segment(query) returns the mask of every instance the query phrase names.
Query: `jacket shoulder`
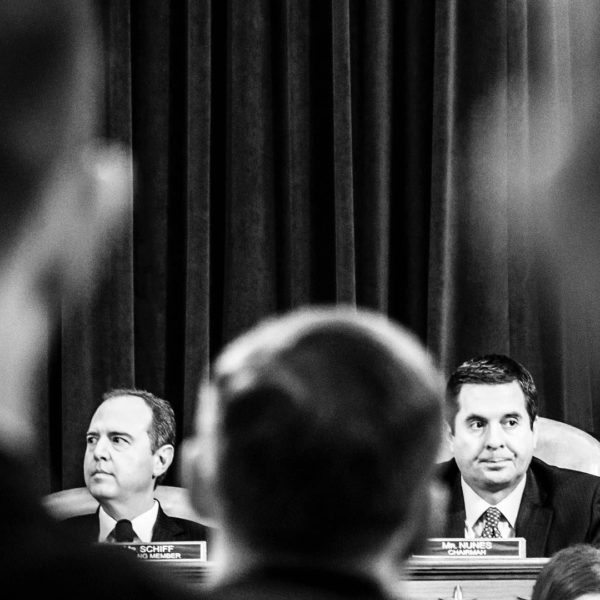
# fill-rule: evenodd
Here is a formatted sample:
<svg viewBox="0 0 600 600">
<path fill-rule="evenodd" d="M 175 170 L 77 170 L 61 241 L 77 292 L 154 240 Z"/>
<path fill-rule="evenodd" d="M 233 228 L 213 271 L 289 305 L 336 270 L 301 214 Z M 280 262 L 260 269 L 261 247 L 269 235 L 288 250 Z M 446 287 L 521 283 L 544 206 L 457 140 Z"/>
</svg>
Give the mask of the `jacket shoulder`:
<svg viewBox="0 0 600 600">
<path fill-rule="evenodd" d="M 588 473 L 560 467 L 546 463 L 539 459 L 534 457 L 531 462 L 530 469 L 537 482 L 543 489 L 550 490 L 559 490 L 567 494 L 571 492 L 575 493 L 583 490 L 594 491 L 600 488 L 600 477 Z"/>
<path fill-rule="evenodd" d="M 201 523 L 182 518 L 176 517 L 168 517 L 171 519 L 180 527 L 185 531 L 196 539 L 201 541 L 206 540 L 209 535 L 211 528 Z"/>
<path fill-rule="evenodd" d="M 62 523 L 66 525 L 75 524 L 86 523 L 91 521 L 97 518 L 97 513 L 88 513 L 90 514 L 78 515 L 69 517 L 60 521 Z"/>
<path fill-rule="evenodd" d="M 537 475 L 544 475 L 562 480 L 567 479 L 571 479 L 589 482 L 591 484 L 600 484 L 600 477 L 586 472 L 560 467 L 546 463 L 539 458 L 533 457 L 530 466 L 532 471 Z"/>
<path fill-rule="evenodd" d="M 152 541 L 161 541 L 165 540 L 170 541 L 207 541 L 210 536 L 210 528 L 203 524 L 180 517 L 171 516 L 165 513 L 159 504 L 159 510 L 152 537 Z"/>
</svg>

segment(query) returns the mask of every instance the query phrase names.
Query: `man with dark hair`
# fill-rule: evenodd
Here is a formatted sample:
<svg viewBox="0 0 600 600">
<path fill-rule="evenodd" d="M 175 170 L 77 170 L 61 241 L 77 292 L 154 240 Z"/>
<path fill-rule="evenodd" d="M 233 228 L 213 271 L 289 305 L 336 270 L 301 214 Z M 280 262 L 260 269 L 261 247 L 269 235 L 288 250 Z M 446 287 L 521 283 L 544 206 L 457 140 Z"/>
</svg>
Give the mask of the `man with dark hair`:
<svg viewBox="0 0 600 600">
<path fill-rule="evenodd" d="M 549 465 L 533 456 L 537 438 L 537 392 L 532 376 L 523 365 L 504 355 L 491 354 L 473 358 L 461 364 L 451 375 L 447 384 L 447 407 L 450 444 L 454 459 L 440 466 L 441 479 L 449 486 L 451 499 L 445 536 L 450 537 L 525 537 L 527 557 L 549 556 L 562 548 L 578 542 L 600 543 L 600 478 L 588 474 Z"/>
<path fill-rule="evenodd" d="M 416 548 L 429 531 L 431 478 L 441 434 L 443 398 L 441 378 L 420 344 L 406 331 L 378 313 L 342 307 L 303 309 L 262 323 L 230 344 L 219 356 L 202 390 L 195 436 L 184 445 L 184 470 L 197 511 L 213 515 L 219 525 L 216 552 L 215 596 L 219 598 L 302 598 L 383 597 L 383 590 L 397 585 L 402 560 Z"/>
<path fill-rule="evenodd" d="M 86 450 L 84 458 L 84 477 L 87 488 L 100 505 L 95 513 L 72 517 L 64 521 L 65 526 L 88 541 L 113 542 L 202 541 L 207 541 L 208 528 L 199 523 L 165 514 L 154 494 L 156 486 L 164 477 L 173 460 L 175 444 L 175 414 L 169 402 L 146 391 L 130 389 L 118 389 L 106 393 L 91 420 L 86 436 Z"/>
<path fill-rule="evenodd" d="M 63 598 L 114 599 L 173 597 L 171 584 L 167 588 L 137 559 L 113 548 L 81 544 L 67 534 L 43 511 L 35 474 L 35 460 L 39 450 L 34 428 L 36 408 L 31 394 L 48 346 L 47 333 L 57 325 L 55 316 L 92 292 L 100 263 L 129 206 L 132 167 L 127 151 L 97 139 L 98 101 L 102 98 L 100 46 L 91 5 L 87 0 L 0 0 L 0 221 L 0 476 L 0 538 L 5 548 L 0 565 L 0 574 L 5 592 L 28 598 L 46 594 Z"/>
</svg>

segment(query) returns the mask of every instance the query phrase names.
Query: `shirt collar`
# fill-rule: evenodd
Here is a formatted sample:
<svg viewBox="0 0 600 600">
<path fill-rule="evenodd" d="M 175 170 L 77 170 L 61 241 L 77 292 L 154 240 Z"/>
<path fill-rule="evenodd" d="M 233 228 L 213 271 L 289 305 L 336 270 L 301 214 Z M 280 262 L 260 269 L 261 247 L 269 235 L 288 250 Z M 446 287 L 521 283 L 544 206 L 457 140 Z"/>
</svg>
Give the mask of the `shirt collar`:
<svg viewBox="0 0 600 600">
<path fill-rule="evenodd" d="M 132 527 L 137 537 L 142 542 L 148 543 L 152 541 L 152 533 L 158 514 L 159 502 L 155 499 L 151 508 L 147 511 L 136 517 L 132 521 Z M 99 511 L 99 541 L 105 541 L 113 530 L 117 521 L 114 519 L 100 506 Z"/>
<path fill-rule="evenodd" d="M 465 506 L 466 519 L 465 520 L 467 526 L 472 529 L 483 513 L 490 505 L 469 486 L 461 475 L 461 484 Z M 497 507 L 513 529 L 515 529 L 516 521 L 520 505 L 526 482 L 526 476 L 524 476 L 512 492 L 495 506 Z"/>
</svg>

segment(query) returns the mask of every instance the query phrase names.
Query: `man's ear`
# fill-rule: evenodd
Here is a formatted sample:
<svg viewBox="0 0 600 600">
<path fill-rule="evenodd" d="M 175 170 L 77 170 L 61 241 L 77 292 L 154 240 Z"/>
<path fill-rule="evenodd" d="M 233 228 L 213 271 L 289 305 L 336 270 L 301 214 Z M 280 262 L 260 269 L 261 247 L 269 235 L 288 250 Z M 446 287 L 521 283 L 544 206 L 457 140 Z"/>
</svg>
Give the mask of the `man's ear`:
<svg viewBox="0 0 600 600">
<path fill-rule="evenodd" d="M 536 417 L 531 426 L 532 427 L 533 441 L 533 449 L 535 450 L 537 446 L 539 434 L 539 422 L 537 416 Z"/>
<path fill-rule="evenodd" d="M 174 454 L 174 447 L 170 444 L 166 444 L 158 448 L 154 453 L 154 461 L 153 476 L 156 478 L 165 473 L 173 462 Z"/>
</svg>

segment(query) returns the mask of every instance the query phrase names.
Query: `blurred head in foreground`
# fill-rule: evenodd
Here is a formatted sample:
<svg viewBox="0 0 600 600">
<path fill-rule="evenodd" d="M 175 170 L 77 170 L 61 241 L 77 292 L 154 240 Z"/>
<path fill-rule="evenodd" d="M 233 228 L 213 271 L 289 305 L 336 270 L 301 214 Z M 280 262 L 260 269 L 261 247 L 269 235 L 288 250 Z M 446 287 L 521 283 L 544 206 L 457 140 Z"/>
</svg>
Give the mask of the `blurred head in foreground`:
<svg viewBox="0 0 600 600">
<path fill-rule="evenodd" d="M 48 331 L 60 306 L 88 294 L 97 273 L 96 266 L 113 225 L 119 222 L 129 191 L 130 170 L 128 158 L 121 151 L 96 141 L 97 100 L 100 95 L 100 49 L 89 5 L 86 1 L 50 0 L 0 0 L 0 80 L 4 82 L 0 94 L 0 305 L 0 448 L 10 453 L 28 454 L 34 446 L 31 388 L 41 353 L 46 351 Z"/>
<path fill-rule="evenodd" d="M 269 562 L 332 564 L 375 572 L 389 560 L 406 557 L 428 530 L 430 479 L 441 436 L 443 381 L 420 344 L 408 332 L 378 313 L 341 307 L 302 309 L 264 322 L 228 345 L 218 358 L 202 388 L 195 436 L 187 441 L 184 455 L 185 473 L 197 511 L 212 514 L 222 529 L 222 566 L 224 574 Z"/>
<path fill-rule="evenodd" d="M 600 600 L 600 549 L 590 545 L 580 544 L 561 550 L 555 554 L 539 573 L 533 591 L 532 600 Z"/>
</svg>

